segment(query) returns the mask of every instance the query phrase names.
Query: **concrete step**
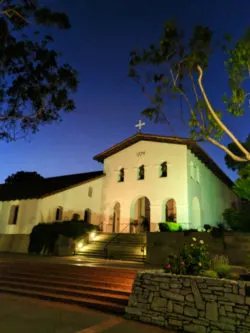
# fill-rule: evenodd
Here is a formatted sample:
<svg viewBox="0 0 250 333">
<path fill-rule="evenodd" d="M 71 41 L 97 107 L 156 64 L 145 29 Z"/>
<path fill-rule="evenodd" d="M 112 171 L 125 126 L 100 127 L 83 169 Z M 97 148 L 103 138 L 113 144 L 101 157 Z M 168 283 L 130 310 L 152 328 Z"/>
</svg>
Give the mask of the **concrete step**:
<svg viewBox="0 0 250 333">
<path fill-rule="evenodd" d="M 22 262 L 18 261 L 14 262 L 10 262 L 6 261 L 0 263 L 0 271 L 2 275 L 7 271 L 11 271 L 35 273 L 50 275 L 59 275 L 67 273 L 67 276 L 72 276 L 78 278 L 89 275 L 93 278 L 94 277 L 100 278 L 100 276 L 105 277 L 111 277 L 122 278 L 123 281 L 125 278 L 134 279 L 137 271 L 134 269 L 108 267 L 104 267 L 79 266 L 68 264 L 39 263 L 35 262 Z"/>
<path fill-rule="evenodd" d="M 54 277 L 50 277 L 49 279 L 45 277 L 35 276 L 27 276 L 6 274 L 6 276 L 2 276 L 0 282 L 10 282 L 8 281 L 24 283 L 23 282 L 31 283 L 35 285 L 39 284 L 51 286 L 65 287 L 71 289 L 81 290 L 98 291 L 103 293 L 107 293 L 111 292 L 119 295 L 123 295 L 129 297 L 132 289 L 132 283 L 123 284 L 111 283 L 103 281 L 103 282 L 84 281 L 74 280 L 70 280 L 62 277 L 61 279 Z"/>
<path fill-rule="evenodd" d="M 116 304 L 112 302 L 103 301 L 99 301 L 94 299 L 77 297 L 62 295 L 57 294 L 52 292 L 53 293 L 25 289 L 2 286 L 0 284 L 0 292 L 5 293 L 9 293 L 17 295 L 30 297 L 37 298 L 45 300 L 55 301 L 63 303 L 75 304 L 75 305 L 87 307 L 102 311 L 120 314 L 124 313 L 125 309 L 124 305 Z"/>
<path fill-rule="evenodd" d="M 93 291 L 89 290 L 76 290 L 61 286 L 50 286 L 46 284 L 48 283 L 43 284 L 39 283 L 34 284 L 25 282 L 15 281 L 4 281 L 0 280 L 0 288 L 4 288 L 4 287 L 16 289 L 20 289 L 38 292 L 47 293 L 54 293 L 59 295 L 66 296 L 78 297 L 86 299 L 90 298 L 93 300 L 112 302 L 113 303 L 122 305 L 127 306 L 129 297 L 126 295 L 122 295 L 111 292 L 107 293 L 103 293 L 97 290 Z"/>
<path fill-rule="evenodd" d="M 95 283 L 98 282 L 107 282 L 117 284 L 129 284 L 133 283 L 134 278 L 130 277 L 131 276 L 126 276 L 126 271 L 123 278 L 120 274 L 120 276 L 111 275 L 105 276 L 101 274 L 101 270 L 99 275 L 95 275 L 84 273 L 80 275 L 67 272 L 65 272 L 63 276 L 62 276 L 59 271 L 58 273 L 54 272 L 54 273 L 50 272 L 43 274 L 42 272 L 28 271 L 23 270 L 21 271 L 13 270 L 9 270 L 5 272 L 0 272 L 1 273 L 0 278 L 9 275 L 16 276 L 36 277 L 43 276 L 47 278 L 48 279 L 58 278 L 58 279 L 62 278 L 62 279 L 66 278 L 68 280 L 82 282 L 91 282 L 91 281 Z"/>
<path fill-rule="evenodd" d="M 79 266 L 60 264 L 29 262 L 23 262 L 18 261 L 10 262 L 0 263 L 0 292 L 9 293 L 50 300 L 66 303 L 72 303 L 114 313 L 123 313 L 128 303 L 129 296 L 131 292 L 136 272 L 136 270 L 115 268 Z"/>
</svg>

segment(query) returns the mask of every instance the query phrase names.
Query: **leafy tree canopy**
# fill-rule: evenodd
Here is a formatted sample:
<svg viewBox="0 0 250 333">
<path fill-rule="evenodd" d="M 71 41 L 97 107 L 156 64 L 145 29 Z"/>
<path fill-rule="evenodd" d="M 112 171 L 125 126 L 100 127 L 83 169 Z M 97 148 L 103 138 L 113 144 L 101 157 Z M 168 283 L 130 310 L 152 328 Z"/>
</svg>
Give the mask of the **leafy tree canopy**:
<svg viewBox="0 0 250 333">
<path fill-rule="evenodd" d="M 31 184 L 37 183 L 40 182 L 41 182 L 45 179 L 41 175 L 36 172 L 32 172 L 20 171 L 18 172 L 13 174 L 9 176 L 5 179 L 5 184 L 10 185 Z"/>
<path fill-rule="evenodd" d="M 0 3 L 0 139 L 11 140 L 15 140 L 30 131 L 34 133 L 38 130 L 41 125 L 57 121 L 61 119 L 61 111 L 70 112 L 75 109 L 75 104 L 70 94 L 76 91 L 78 83 L 76 72 L 69 64 L 60 62 L 60 53 L 53 49 L 53 37 L 49 34 L 43 33 L 45 27 L 49 27 L 52 32 L 54 28 L 65 29 L 70 29 L 70 23 L 66 13 L 55 12 L 46 7 L 42 6 L 42 1 L 36 0 L 2 0 Z"/>
<path fill-rule="evenodd" d="M 171 118 L 168 113 L 169 99 L 178 99 L 176 110 L 180 119 L 190 133 L 191 138 L 199 141 L 206 140 L 222 149 L 236 161 L 241 162 L 250 161 L 250 151 L 246 149 L 224 123 L 223 116 L 227 111 L 235 116 L 242 116 L 247 109 L 249 98 L 246 82 L 250 77 L 250 29 L 237 41 L 233 41 L 230 36 L 226 36 L 220 41 L 215 40 L 213 33 L 209 27 L 200 25 L 195 26 L 191 35 L 187 37 L 175 21 L 168 21 L 164 27 L 162 37 L 157 44 L 151 44 L 148 49 L 135 50 L 130 53 L 130 65 L 129 76 L 133 78 L 150 101 L 149 107 L 142 111 L 143 115 L 156 122 L 166 122 L 173 132 Z M 230 93 L 225 95 L 223 90 L 221 96 L 225 106 L 223 110 L 214 109 L 203 82 L 203 77 L 210 70 L 212 53 L 216 50 L 223 50 L 225 58 L 225 69 L 227 73 Z M 227 147 L 221 143 L 222 134 L 227 134 L 240 150 L 241 154 L 237 155 Z M 216 90 L 220 89 L 216 84 L 216 77 L 214 83 Z"/>
</svg>

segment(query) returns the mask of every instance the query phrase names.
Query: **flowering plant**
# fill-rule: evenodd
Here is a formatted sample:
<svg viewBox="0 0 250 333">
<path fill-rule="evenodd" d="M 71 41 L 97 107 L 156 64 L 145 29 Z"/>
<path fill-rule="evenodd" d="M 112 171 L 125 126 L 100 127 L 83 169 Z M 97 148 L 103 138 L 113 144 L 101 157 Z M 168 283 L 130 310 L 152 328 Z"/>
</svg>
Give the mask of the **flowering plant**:
<svg viewBox="0 0 250 333">
<path fill-rule="evenodd" d="M 209 254 L 207 250 L 207 246 L 203 240 L 197 240 L 196 238 L 192 238 L 193 242 L 190 244 L 185 246 L 180 250 L 179 255 L 171 254 L 168 258 L 168 263 L 165 269 L 166 272 L 176 274 L 182 274 L 197 275 L 208 269 L 210 263 Z"/>
</svg>

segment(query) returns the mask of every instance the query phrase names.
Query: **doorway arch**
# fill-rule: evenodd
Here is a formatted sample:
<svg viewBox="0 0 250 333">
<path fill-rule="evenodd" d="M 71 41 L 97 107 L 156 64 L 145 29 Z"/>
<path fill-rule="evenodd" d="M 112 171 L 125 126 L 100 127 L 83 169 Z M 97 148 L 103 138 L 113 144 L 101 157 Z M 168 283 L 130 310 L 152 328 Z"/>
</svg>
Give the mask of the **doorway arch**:
<svg viewBox="0 0 250 333">
<path fill-rule="evenodd" d="M 198 197 L 194 197 L 192 201 L 192 217 L 191 224 L 192 228 L 200 230 L 202 227 L 201 222 L 202 224 L 201 217 L 201 213 L 200 202 Z"/>
<path fill-rule="evenodd" d="M 136 232 L 141 232 L 150 231 L 150 200 L 145 196 L 144 196 L 137 198 L 132 204 L 132 210 L 131 214 L 132 220 L 133 223 L 136 228 Z"/>
<path fill-rule="evenodd" d="M 86 210 L 85 208 L 84 215 L 84 222 L 88 224 L 92 223 L 91 222 L 91 211 L 88 207 Z"/>
<path fill-rule="evenodd" d="M 176 206 L 176 201 L 174 199 L 170 199 L 166 201 L 165 206 L 165 221 L 168 222 L 176 222 L 176 217 L 177 213 Z"/>
<path fill-rule="evenodd" d="M 113 208 L 113 215 L 112 219 L 113 217 L 112 223 L 113 221 L 112 226 L 112 232 L 117 233 L 120 231 L 120 203 L 118 202 L 116 202 Z"/>
</svg>

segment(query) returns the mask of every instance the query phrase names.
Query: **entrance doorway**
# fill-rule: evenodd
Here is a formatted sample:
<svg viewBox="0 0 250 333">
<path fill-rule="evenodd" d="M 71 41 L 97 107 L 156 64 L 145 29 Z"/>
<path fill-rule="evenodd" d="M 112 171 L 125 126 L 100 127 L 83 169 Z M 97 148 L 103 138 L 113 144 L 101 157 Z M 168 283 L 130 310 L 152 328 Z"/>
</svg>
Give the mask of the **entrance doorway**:
<svg viewBox="0 0 250 333">
<path fill-rule="evenodd" d="M 136 233 L 150 231 L 150 202 L 148 198 L 146 197 L 142 197 L 137 199 L 134 205 L 134 212 L 133 217 L 134 215 L 133 224 L 132 223 Z"/>
<path fill-rule="evenodd" d="M 113 209 L 113 221 L 112 232 L 117 233 L 120 231 L 120 203 L 118 202 L 117 201 Z"/>
</svg>

